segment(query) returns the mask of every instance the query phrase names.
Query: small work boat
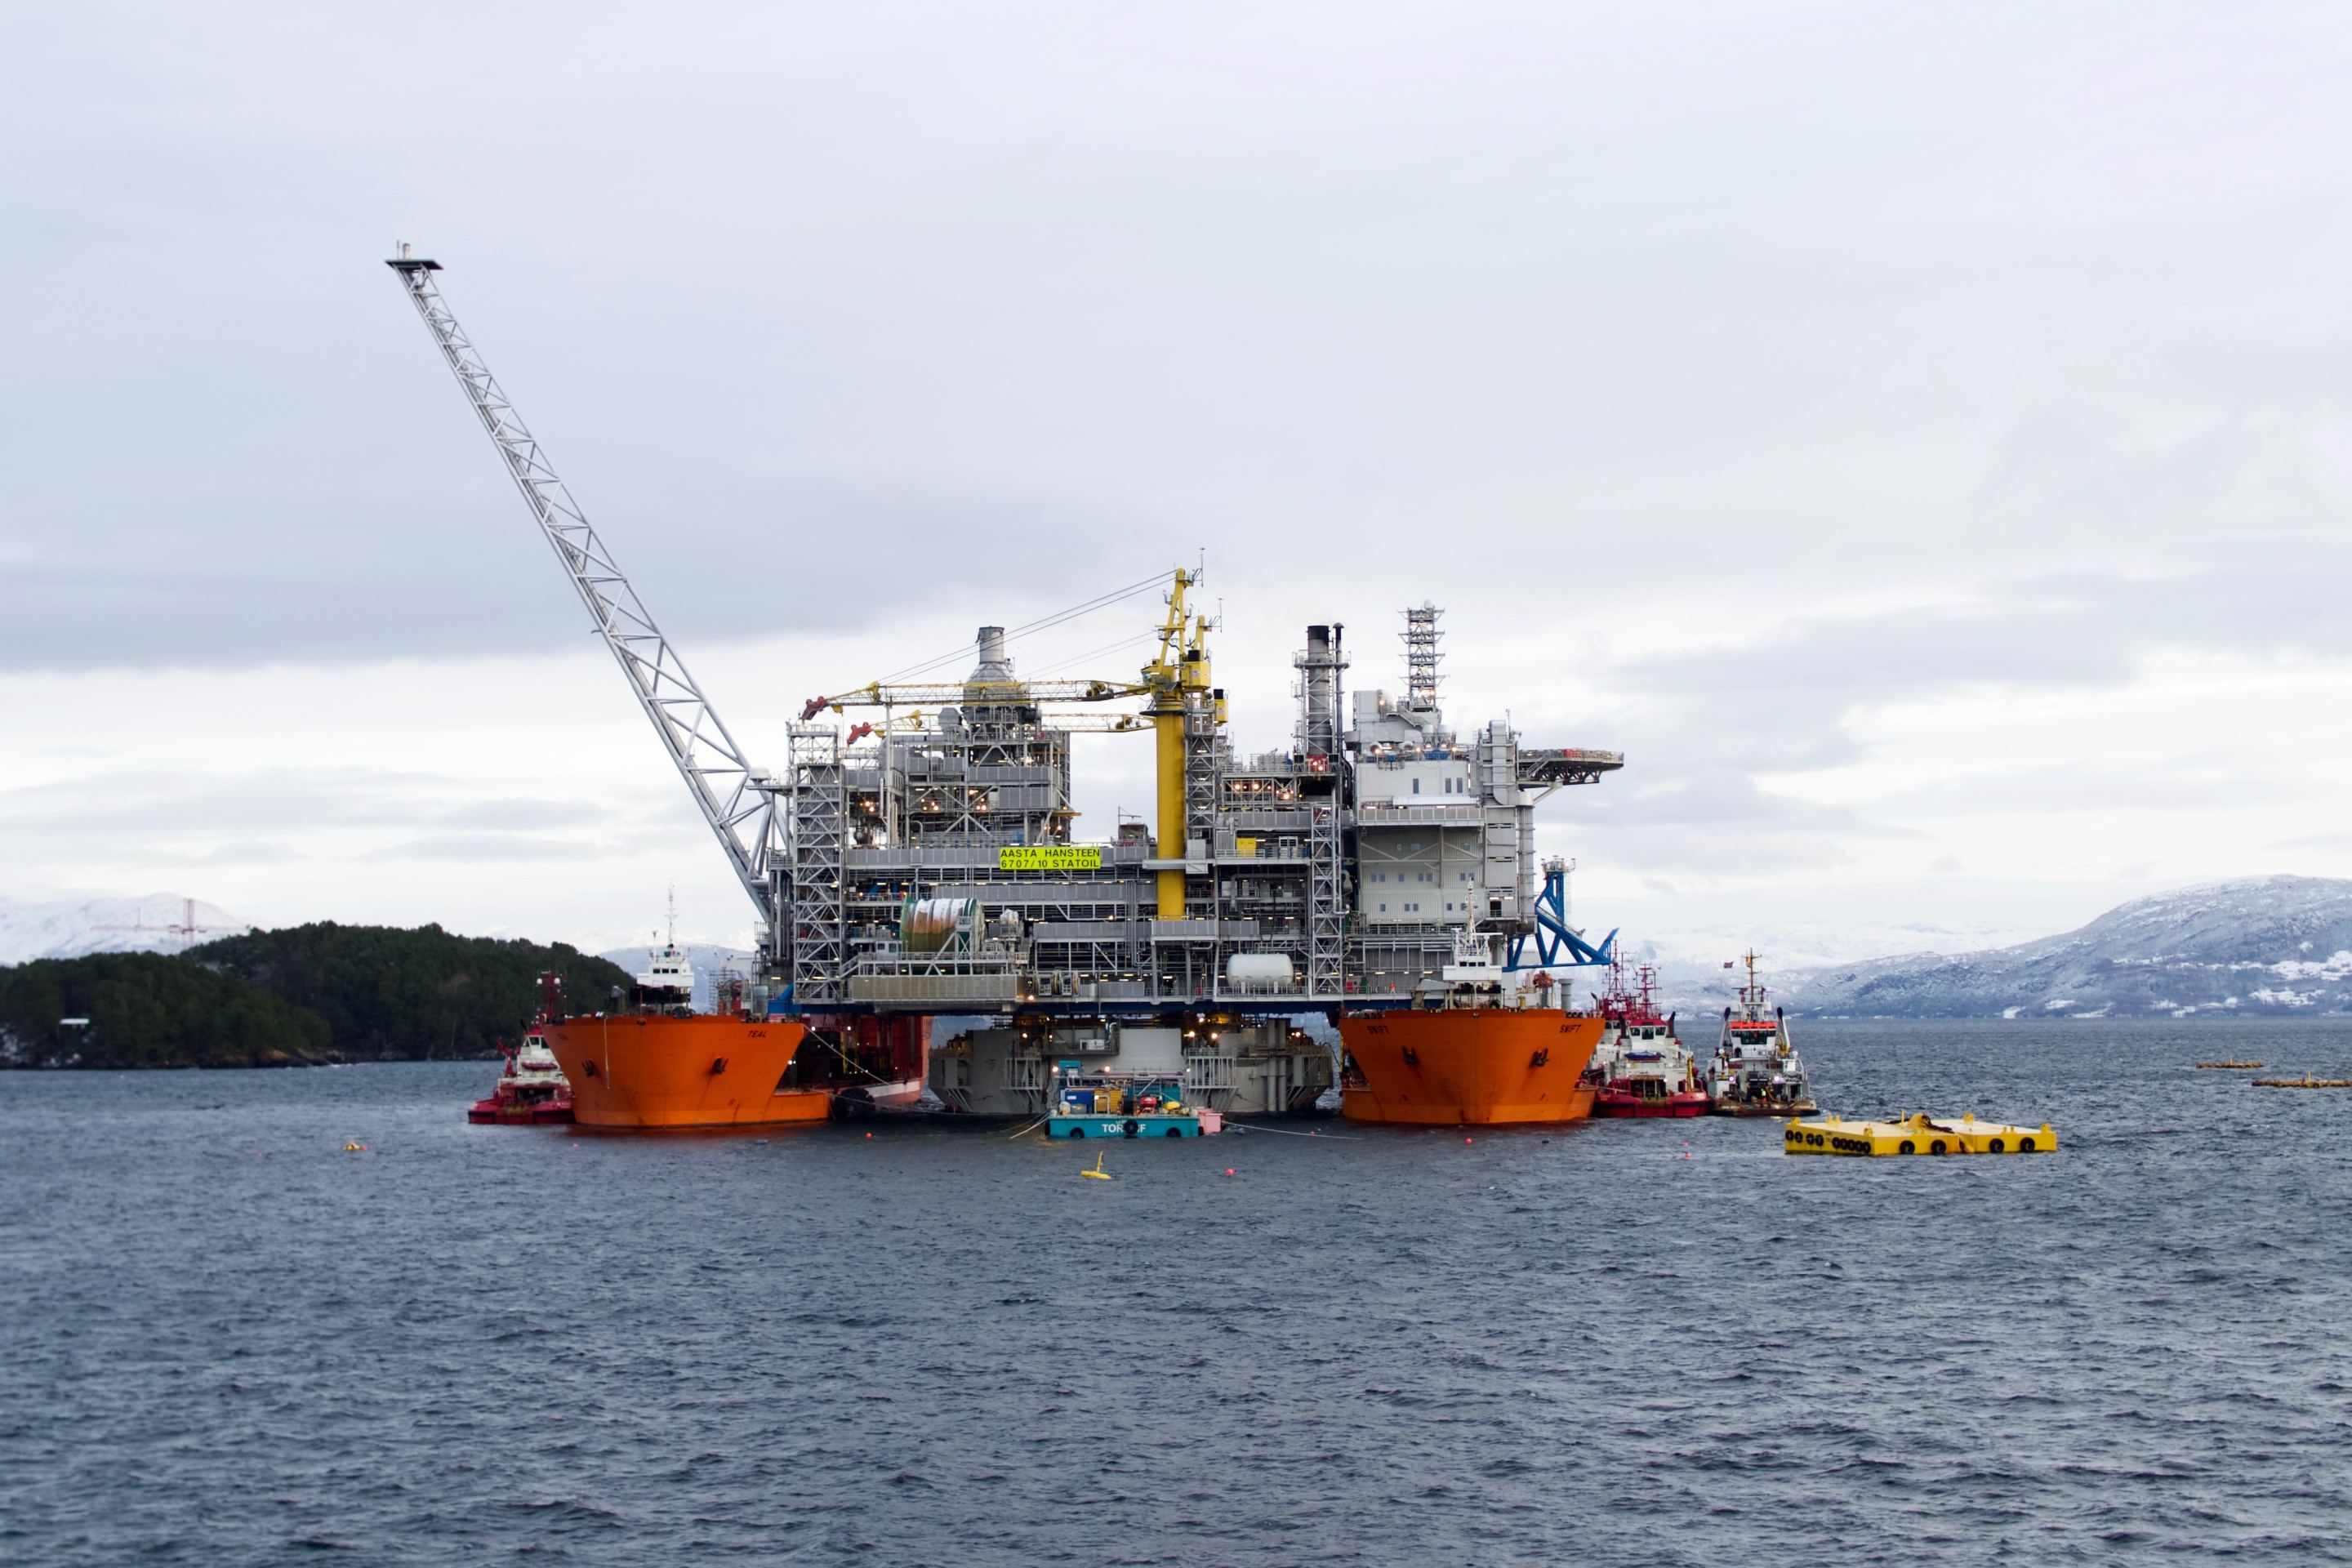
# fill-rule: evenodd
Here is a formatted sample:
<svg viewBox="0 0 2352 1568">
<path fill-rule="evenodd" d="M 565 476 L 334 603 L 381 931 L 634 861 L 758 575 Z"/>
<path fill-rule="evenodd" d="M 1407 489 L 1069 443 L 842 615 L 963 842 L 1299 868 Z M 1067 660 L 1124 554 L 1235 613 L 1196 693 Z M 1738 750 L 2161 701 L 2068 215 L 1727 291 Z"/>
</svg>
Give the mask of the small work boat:
<svg viewBox="0 0 2352 1568">
<path fill-rule="evenodd" d="M 1695 1118 L 1707 1111 L 1710 1100 L 1692 1054 L 1678 1038 L 1674 1014 L 1660 1015 L 1655 1008 L 1655 966 L 1639 965 L 1629 981 L 1622 963 L 1612 963 L 1609 990 L 1597 997 L 1605 1029 L 1583 1077 L 1594 1093 L 1592 1115 L 1598 1118 L 1630 1119 Z"/>
<path fill-rule="evenodd" d="M 534 1025 L 520 1047 L 507 1052 L 504 1067 L 489 1096 L 474 1103 L 468 1112 L 468 1121 L 478 1124 L 521 1125 L 569 1123 L 574 1120 L 571 1086 L 540 1029 Z"/>
<path fill-rule="evenodd" d="M 1726 1007 L 1722 1034 L 1707 1074 L 1707 1089 L 1712 1112 L 1722 1115 L 1785 1117 L 1811 1112 L 1818 1109 L 1811 1097 L 1807 1069 L 1792 1045 L 1783 1010 L 1769 1004 L 1768 992 L 1756 976 L 1757 954 L 1751 951 L 1745 955 L 1748 975 L 1736 1005 Z"/>
</svg>

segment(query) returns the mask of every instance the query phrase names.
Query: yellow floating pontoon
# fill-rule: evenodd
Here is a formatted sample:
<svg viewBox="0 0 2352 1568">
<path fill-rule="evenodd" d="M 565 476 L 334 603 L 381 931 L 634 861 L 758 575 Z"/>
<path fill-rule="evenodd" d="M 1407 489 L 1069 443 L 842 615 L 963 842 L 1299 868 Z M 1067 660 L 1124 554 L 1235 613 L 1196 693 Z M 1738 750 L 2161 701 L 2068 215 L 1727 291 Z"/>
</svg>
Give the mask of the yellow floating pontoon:
<svg viewBox="0 0 2352 1568">
<path fill-rule="evenodd" d="M 1785 1130 L 1784 1151 L 1792 1154 L 1886 1155 L 2001 1154 L 2052 1152 L 2057 1148 L 2057 1136 L 2048 1122 L 2035 1128 L 1978 1121 L 1973 1115 L 1939 1121 L 1924 1114 L 1867 1121 L 1847 1121 L 1832 1114 L 1816 1121 L 1791 1121 Z"/>
</svg>

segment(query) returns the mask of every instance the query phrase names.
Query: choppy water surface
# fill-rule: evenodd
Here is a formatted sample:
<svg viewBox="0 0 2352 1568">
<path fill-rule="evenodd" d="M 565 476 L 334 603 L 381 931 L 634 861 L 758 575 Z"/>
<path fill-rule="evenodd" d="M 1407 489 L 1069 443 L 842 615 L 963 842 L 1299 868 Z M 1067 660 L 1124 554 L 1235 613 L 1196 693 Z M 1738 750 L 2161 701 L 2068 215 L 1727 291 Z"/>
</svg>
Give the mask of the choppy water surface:
<svg viewBox="0 0 2352 1568">
<path fill-rule="evenodd" d="M 1773 1122 L 1594 1123 L 1564 1134 L 1396 1132 L 1353 1128 L 1108 1146 L 1109 1184 L 1076 1178 L 1097 1151 L 972 1128 L 646 1139 L 466 1126 L 485 1064 L 279 1073 L 0 1075 L 0 1560 L 282 1563 L 339 1547 L 374 1561 L 1394 1563 L 2109 1561 L 2223 1552 L 2254 1562 L 2352 1562 L 2351 1092 L 2258 1090 L 2189 1063 L 2227 1054 L 2352 1077 L 2352 1028 L 2321 1025 L 1809 1026 L 1801 1035 L 1827 1103 L 1853 1112 L 1922 1108 L 2057 1122 L 2067 1146 L 2053 1158 L 1864 1162 L 1786 1158 Z"/>
</svg>

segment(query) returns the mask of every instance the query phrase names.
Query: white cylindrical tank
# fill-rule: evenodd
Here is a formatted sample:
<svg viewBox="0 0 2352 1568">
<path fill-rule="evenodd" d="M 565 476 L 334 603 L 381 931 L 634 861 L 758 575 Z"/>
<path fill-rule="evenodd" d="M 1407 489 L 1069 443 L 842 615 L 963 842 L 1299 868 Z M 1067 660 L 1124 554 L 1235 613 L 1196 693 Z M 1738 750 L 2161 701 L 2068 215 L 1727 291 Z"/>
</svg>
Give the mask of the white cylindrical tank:
<svg viewBox="0 0 2352 1568">
<path fill-rule="evenodd" d="M 1279 953 L 1235 953 L 1228 959 L 1227 982 L 1230 989 L 1238 992 L 1275 992 L 1291 990 L 1294 985 L 1294 968 L 1290 956 Z"/>
<path fill-rule="evenodd" d="M 945 952 L 969 946 L 969 936 L 977 921 L 978 900 L 968 898 L 910 899 L 901 909 L 900 939 L 906 952 L 926 953 Z"/>
</svg>

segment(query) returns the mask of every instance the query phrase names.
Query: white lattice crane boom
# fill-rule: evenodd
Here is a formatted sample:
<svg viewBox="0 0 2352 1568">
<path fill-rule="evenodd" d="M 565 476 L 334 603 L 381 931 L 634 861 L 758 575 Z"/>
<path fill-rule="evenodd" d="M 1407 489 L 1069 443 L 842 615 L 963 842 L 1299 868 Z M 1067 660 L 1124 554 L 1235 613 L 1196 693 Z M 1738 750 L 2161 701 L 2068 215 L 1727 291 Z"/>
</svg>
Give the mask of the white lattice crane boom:
<svg viewBox="0 0 2352 1568">
<path fill-rule="evenodd" d="M 767 868 L 777 847 L 774 800 L 634 590 L 442 300 L 432 275 L 441 269 L 435 260 L 410 258 L 404 244 L 401 257 L 388 260 L 449 364 L 682 776 L 771 933 L 776 923 Z"/>
<path fill-rule="evenodd" d="M 1152 688 L 1139 683 L 1095 679 L 1033 680 L 1003 679 L 918 683 L 872 684 L 848 691 L 809 699 L 802 710 L 802 721 L 805 723 L 828 709 L 842 710 L 853 706 L 879 707 L 943 706 L 953 703 L 1021 705 L 1098 702 L 1149 693 Z"/>
</svg>

